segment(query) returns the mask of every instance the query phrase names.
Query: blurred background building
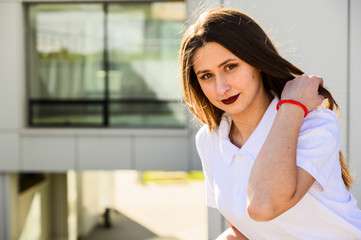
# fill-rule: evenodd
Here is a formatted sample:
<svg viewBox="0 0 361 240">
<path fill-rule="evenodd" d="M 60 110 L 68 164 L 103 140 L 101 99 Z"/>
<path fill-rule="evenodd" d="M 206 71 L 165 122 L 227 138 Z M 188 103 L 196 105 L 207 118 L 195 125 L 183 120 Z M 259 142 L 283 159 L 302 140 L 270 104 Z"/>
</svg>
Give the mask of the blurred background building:
<svg viewBox="0 0 361 240">
<path fill-rule="evenodd" d="M 178 53 L 180 41 L 185 27 L 199 15 L 199 8 L 232 7 L 245 11 L 262 25 L 276 44 L 282 55 L 308 73 L 323 76 L 327 87 L 332 91 L 341 108 L 340 120 L 343 133 L 343 151 L 351 163 L 351 171 L 358 173 L 356 180 L 360 180 L 361 170 L 360 124 L 361 81 L 359 71 L 361 64 L 361 0 L 306 0 L 302 1 L 272 0 L 188 0 L 184 1 L 160 0 L 97 1 L 43 0 L 0 0 L 0 233 L 0 239 L 29 239 L 35 235 L 39 239 L 76 239 L 87 234 L 92 230 L 107 207 L 114 206 L 114 170 L 134 170 L 142 172 L 150 170 L 181 171 L 201 170 L 201 165 L 195 149 L 194 136 L 198 128 L 181 100 L 178 65 Z M 227 226 L 216 210 L 208 209 L 208 236 L 211 240 Z M 352 189 L 353 194 L 361 201 L 361 184 L 355 184 Z"/>
</svg>

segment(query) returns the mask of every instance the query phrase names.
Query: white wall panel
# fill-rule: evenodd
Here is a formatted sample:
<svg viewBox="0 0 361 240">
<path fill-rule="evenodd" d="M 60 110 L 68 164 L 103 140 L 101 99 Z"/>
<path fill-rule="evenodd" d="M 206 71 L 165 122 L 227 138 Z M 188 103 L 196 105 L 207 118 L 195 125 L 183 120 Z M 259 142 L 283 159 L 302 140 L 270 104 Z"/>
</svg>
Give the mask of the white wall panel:
<svg viewBox="0 0 361 240">
<path fill-rule="evenodd" d="M 208 9 L 218 8 L 221 7 L 221 1 L 223 0 L 186 0 L 187 12 L 187 18 L 190 23 L 194 22 L 194 21 L 198 18 L 199 14 Z"/>
<path fill-rule="evenodd" d="M 18 133 L 0 133 L 0 168 L 1 170 L 10 171 L 17 171 L 20 167 L 20 160 L 19 156 L 20 148 L 19 142 L 20 142 L 19 138 Z"/>
<path fill-rule="evenodd" d="M 140 137 L 135 139 L 135 170 L 176 170 L 180 171 L 185 170 L 189 170 L 187 165 L 188 160 L 187 137 Z"/>
<path fill-rule="evenodd" d="M 21 170 L 30 171 L 53 171 L 57 172 L 66 171 L 70 169 L 75 169 L 75 143 L 74 138 L 68 137 L 23 137 L 21 147 L 22 151 L 21 164 L 22 162 Z"/>
<path fill-rule="evenodd" d="M 361 146 L 360 142 L 361 136 L 361 109 L 360 105 L 361 99 L 361 77 L 360 73 L 361 67 L 361 0 L 351 0 L 350 3 L 350 121 L 349 119 L 350 127 L 349 137 L 350 141 L 350 152 L 351 170 L 356 173 L 355 175 L 357 184 L 353 185 L 352 192 L 358 200 L 358 205 L 361 209 Z"/>
<path fill-rule="evenodd" d="M 80 137 L 78 141 L 79 170 L 104 170 L 127 169 L 131 169 L 131 138 L 104 137 Z"/>
<path fill-rule="evenodd" d="M 21 4 L 14 1 L 13 3 L 7 2 L 0 2 L 0 30 L 1 34 L 0 41 L 0 110 L 1 114 L 0 123 L 0 129 L 15 129 L 19 127 L 19 104 L 21 97 L 18 90 L 20 88 L 19 81 L 20 72 L 23 68 L 23 59 L 18 58 L 18 49 L 21 48 L 20 43 L 20 37 L 18 33 L 20 32 L 21 12 Z"/>
</svg>

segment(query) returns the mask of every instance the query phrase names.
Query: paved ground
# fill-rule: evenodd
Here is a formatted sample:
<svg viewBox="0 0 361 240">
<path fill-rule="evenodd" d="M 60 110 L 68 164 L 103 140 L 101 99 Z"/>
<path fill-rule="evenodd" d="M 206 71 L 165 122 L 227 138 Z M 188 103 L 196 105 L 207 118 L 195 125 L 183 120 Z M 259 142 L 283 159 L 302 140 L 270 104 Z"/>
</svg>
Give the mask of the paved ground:
<svg viewBox="0 0 361 240">
<path fill-rule="evenodd" d="M 161 237 L 156 234 L 155 233 L 136 222 L 124 215 L 116 211 L 112 211 L 111 215 L 111 219 L 112 223 L 110 228 L 100 227 L 96 228 L 90 235 L 85 238 L 85 240 L 144 240 L 178 240 L 177 238 L 171 237 Z"/>
<path fill-rule="evenodd" d="M 207 209 L 205 203 L 204 183 L 201 181 L 196 181 L 184 183 L 160 184 L 153 184 L 143 185 L 139 183 L 137 172 L 133 171 L 120 171 L 116 176 L 115 187 L 116 191 L 115 196 L 114 203 L 116 211 L 112 211 L 111 215 L 113 226 L 111 229 L 98 228 L 84 240 L 116 240 L 207 240 Z"/>
</svg>

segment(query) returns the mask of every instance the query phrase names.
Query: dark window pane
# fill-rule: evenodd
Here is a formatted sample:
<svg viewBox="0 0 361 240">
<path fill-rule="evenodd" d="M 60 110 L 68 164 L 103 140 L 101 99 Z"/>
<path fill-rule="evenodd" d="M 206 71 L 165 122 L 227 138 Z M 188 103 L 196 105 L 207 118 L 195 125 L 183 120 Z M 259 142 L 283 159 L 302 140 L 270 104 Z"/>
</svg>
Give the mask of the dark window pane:
<svg viewBox="0 0 361 240">
<path fill-rule="evenodd" d="M 102 114 L 103 108 L 101 104 L 83 104 L 79 103 L 67 104 L 48 104 L 44 103 L 38 104 L 36 103 L 31 106 L 32 116 L 31 122 L 33 126 L 101 126 L 103 123 Z"/>
<path fill-rule="evenodd" d="M 110 105 L 110 110 L 111 114 L 110 121 L 111 126 L 138 127 L 183 127 L 186 120 L 183 107 L 179 103 L 175 102 L 172 103 L 168 102 L 148 102 L 144 102 L 114 103 Z"/>
</svg>

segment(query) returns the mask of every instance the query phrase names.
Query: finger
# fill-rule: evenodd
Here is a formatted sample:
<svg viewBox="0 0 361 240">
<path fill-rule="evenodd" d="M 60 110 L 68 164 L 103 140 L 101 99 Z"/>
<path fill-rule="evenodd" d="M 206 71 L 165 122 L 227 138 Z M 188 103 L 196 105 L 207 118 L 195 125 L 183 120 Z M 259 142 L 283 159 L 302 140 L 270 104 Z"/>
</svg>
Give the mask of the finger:
<svg viewBox="0 0 361 240">
<path fill-rule="evenodd" d="M 306 78 L 310 77 L 308 75 L 304 73 L 304 74 L 301 75 L 301 77 L 308 77 Z"/>
<path fill-rule="evenodd" d="M 320 81 L 319 85 L 323 87 L 323 82 L 324 84 L 323 78 L 320 78 Z"/>
<path fill-rule="evenodd" d="M 312 79 L 316 79 L 317 80 L 319 85 L 323 87 L 323 78 L 319 76 L 314 75 L 310 75 L 312 76 L 308 76 Z"/>
<path fill-rule="evenodd" d="M 320 87 L 321 85 L 323 88 L 323 78 L 322 77 L 316 76 L 316 78 Z"/>
</svg>

